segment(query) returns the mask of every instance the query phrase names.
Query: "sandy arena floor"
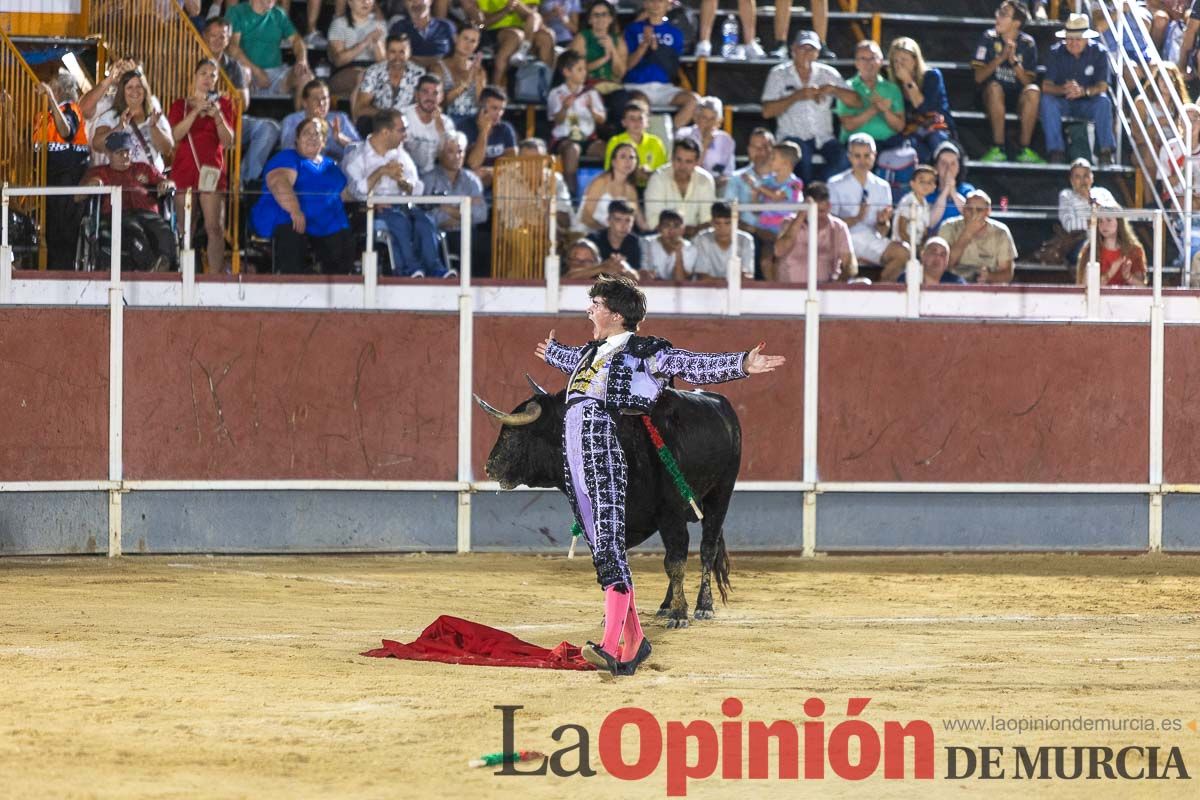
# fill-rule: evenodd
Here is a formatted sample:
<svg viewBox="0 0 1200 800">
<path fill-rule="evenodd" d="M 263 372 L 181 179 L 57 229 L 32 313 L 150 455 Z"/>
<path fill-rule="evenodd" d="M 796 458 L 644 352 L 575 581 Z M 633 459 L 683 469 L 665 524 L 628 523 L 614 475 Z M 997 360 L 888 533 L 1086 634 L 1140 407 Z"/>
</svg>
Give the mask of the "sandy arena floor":
<svg viewBox="0 0 1200 800">
<path fill-rule="evenodd" d="M 883 720 L 930 721 L 936 738 L 935 781 L 884 781 L 881 773 L 856 784 L 827 773 L 821 781 L 699 779 L 687 783 L 688 797 L 922 797 L 981 793 L 993 797 L 1200 797 L 1200 735 L 1186 726 L 1200 717 L 1200 558 L 1072 556 L 790 558 L 734 556 L 732 601 L 713 620 L 670 632 L 653 617 L 648 624 L 655 655 L 637 677 L 613 681 L 594 673 L 453 666 L 359 657 L 386 637 L 408 642 L 441 612 L 485 622 L 546 646 L 598 637 L 601 606 L 589 560 L 505 555 L 337 557 L 168 557 L 5 559 L 0 568 L 0 797 L 228 797 L 529 798 L 666 796 L 666 755 L 653 775 L 633 783 L 607 775 L 597 753 L 604 716 L 623 706 L 641 706 L 659 720 L 722 722 L 721 701 L 734 695 L 744 703 L 743 721 L 806 720 L 804 700 L 825 700 L 826 734 L 844 718 L 847 697 L 872 698 L 862 718 L 882 729 Z M 1192 781 L 945 780 L 948 745 L 1125 745 L 1179 747 Z M 496 777 L 491 769 L 467 769 L 467 759 L 502 749 L 500 704 L 524 705 L 516 719 L 517 747 L 549 752 L 576 742 L 574 733 L 556 744 L 550 732 L 572 722 L 589 729 L 592 777 Z M 946 719 L 1017 718 L 1179 719 L 1182 730 L 1040 733 L 948 731 Z M 643 605 L 656 607 L 666 586 L 658 556 L 634 557 Z M 699 566 L 693 558 L 687 586 L 693 604 Z"/>
</svg>

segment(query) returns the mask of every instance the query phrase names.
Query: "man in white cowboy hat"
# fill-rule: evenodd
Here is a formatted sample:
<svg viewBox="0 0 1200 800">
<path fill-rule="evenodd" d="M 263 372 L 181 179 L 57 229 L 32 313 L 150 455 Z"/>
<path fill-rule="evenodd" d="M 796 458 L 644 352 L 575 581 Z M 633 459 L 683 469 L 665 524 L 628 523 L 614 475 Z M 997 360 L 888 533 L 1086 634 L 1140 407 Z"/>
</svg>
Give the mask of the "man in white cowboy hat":
<svg viewBox="0 0 1200 800">
<path fill-rule="evenodd" d="M 1091 119 L 1095 124 L 1095 141 L 1099 166 L 1111 166 L 1115 146 L 1112 102 L 1108 95 L 1109 69 L 1107 54 L 1102 45 L 1092 40 L 1100 35 L 1091 29 L 1088 15 L 1074 12 L 1056 36 L 1064 40 L 1050 49 L 1045 66 L 1040 117 L 1050 162 L 1065 163 L 1065 148 L 1062 125 L 1063 115 Z"/>
</svg>

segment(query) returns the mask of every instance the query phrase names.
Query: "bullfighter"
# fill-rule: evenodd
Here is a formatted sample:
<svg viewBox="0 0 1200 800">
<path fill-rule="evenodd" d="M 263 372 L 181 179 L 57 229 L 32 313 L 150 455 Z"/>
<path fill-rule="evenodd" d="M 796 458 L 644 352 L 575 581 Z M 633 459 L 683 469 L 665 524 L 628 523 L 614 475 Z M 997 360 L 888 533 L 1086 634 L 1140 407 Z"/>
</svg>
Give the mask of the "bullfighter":
<svg viewBox="0 0 1200 800">
<path fill-rule="evenodd" d="M 775 370 L 786 358 L 761 354 L 762 343 L 748 352 L 696 353 L 674 348 L 666 339 L 634 335 L 646 313 L 646 297 L 628 277 L 600 275 L 589 293 L 592 300 L 587 312 L 593 326 L 593 340 L 582 346 L 567 346 L 557 343 L 554 331 L 535 348 L 536 356 L 569 375 L 563 447 L 567 496 L 591 550 L 598 580 L 605 594 L 605 623 L 602 643 L 587 642 L 582 654 L 588 662 L 615 675 L 632 675 L 652 650 L 641 629 L 625 544 L 626 461 L 617 436 L 616 414 L 648 414 L 668 380 L 677 376 L 694 385 L 716 384 Z"/>
</svg>

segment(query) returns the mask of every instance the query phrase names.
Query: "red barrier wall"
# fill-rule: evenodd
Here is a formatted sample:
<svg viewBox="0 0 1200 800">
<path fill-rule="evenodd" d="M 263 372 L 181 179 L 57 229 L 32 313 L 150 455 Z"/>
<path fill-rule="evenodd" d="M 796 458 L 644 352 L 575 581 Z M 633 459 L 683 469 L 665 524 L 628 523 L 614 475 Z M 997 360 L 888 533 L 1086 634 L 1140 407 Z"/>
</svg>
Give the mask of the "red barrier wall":
<svg viewBox="0 0 1200 800">
<path fill-rule="evenodd" d="M 1200 483 L 1200 328 L 1192 325 L 1170 325 L 1165 327 L 1164 348 L 1164 481 L 1172 483 Z"/>
<path fill-rule="evenodd" d="M 1149 331 L 1148 326 L 911 321 L 823 320 L 821 330 L 819 478 L 828 481 L 1144 482 L 1148 479 Z"/>
<path fill-rule="evenodd" d="M 108 309 L 44 308 L 5 308 L 0 314 L 0 456 L 0 481 L 106 480 L 108 476 Z"/>
<path fill-rule="evenodd" d="M 728 396 L 737 411 L 743 427 L 742 479 L 757 480 L 801 480 L 802 459 L 802 421 L 804 326 L 803 319 L 680 318 L 660 317 L 643 324 L 640 334 L 665 337 L 678 347 L 699 351 L 722 351 L 749 349 L 764 339 L 767 344 L 766 352 L 786 355 L 790 361 L 779 371 L 707 388 Z M 568 316 L 488 316 L 475 318 L 476 349 L 474 391 L 502 410 L 510 410 L 532 394 L 523 376 L 527 372 L 547 390 L 554 392 L 564 388 L 566 376 L 544 364 L 532 354 L 535 346 L 556 328 L 558 340 L 566 344 L 582 344 L 592 337 L 591 325 L 582 312 Z M 497 423 L 477 408 L 473 422 L 473 462 L 476 479 L 485 479 L 483 465 L 499 431 Z M 678 381 L 677 388 L 694 388 Z"/>
<path fill-rule="evenodd" d="M 130 309 L 126 311 L 125 462 L 127 479 L 304 479 L 453 480 L 456 476 L 456 405 L 458 350 L 458 315 L 422 313 L 402 314 L 372 313 Z"/>
</svg>

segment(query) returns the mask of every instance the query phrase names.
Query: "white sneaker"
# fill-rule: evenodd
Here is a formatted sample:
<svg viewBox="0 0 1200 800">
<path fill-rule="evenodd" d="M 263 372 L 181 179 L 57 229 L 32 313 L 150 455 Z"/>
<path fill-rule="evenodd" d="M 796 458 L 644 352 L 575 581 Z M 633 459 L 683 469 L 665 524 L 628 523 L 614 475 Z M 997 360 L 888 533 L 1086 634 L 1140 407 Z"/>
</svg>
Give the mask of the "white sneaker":
<svg viewBox="0 0 1200 800">
<path fill-rule="evenodd" d="M 701 58 L 710 58 L 712 55 L 712 41 L 704 40 L 702 41 L 698 41 L 695 48 L 695 56 Z"/>
<path fill-rule="evenodd" d="M 771 58 L 777 60 L 783 60 L 789 58 L 789 50 L 787 44 L 782 44 L 771 51 Z"/>
<path fill-rule="evenodd" d="M 744 46 L 745 53 L 745 57 L 749 59 L 765 59 L 767 56 L 766 52 L 757 40 L 753 40 Z"/>
<path fill-rule="evenodd" d="M 740 44 L 735 47 L 731 56 L 729 57 L 733 60 L 745 60 L 747 56 L 745 45 Z"/>
<path fill-rule="evenodd" d="M 515 67 L 521 66 L 530 60 L 531 42 L 525 41 L 520 46 L 518 50 L 510 57 L 510 66 Z"/>
<path fill-rule="evenodd" d="M 328 47 L 329 42 L 319 31 L 314 31 L 304 37 L 303 41 L 307 48 L 314 49 L 324 49 Z"/>
</svg>

